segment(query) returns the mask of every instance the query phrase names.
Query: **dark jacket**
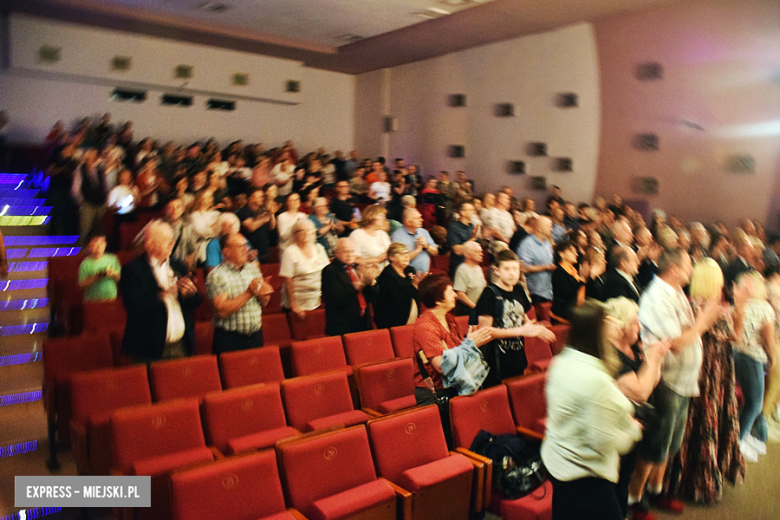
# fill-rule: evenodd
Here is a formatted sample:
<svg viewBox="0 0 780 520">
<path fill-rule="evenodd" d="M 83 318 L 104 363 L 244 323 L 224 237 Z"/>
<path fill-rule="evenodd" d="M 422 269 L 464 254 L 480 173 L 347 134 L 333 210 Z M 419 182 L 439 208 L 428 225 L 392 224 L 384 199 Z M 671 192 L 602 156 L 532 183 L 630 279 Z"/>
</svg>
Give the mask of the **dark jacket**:
<svg viewBox="0 0 780 520">
<path fill-rule="evenodd" d="M 553 297 L 551 311 L 556 317 L 571 321 L 574 308 L 576 307 L 579 292 L 584 283 L 578 280 L 571 275 L 559 264 L 552 275 Z"/>
<path fill-rule="evenodd" d="M 392 265 L 387 265 L 377 279 L 377 283 L 379 287 L 379 293 L 374 306 L 374 321 L 378 329 L 407 325 L 413 302 L 418 300 L 418 293 L 408 276 L 400 276 Z M 414 274 L 414 268 L 407 268 L 407 273 Z M 417 307 L 419 312 L 419 301 Z"/>
<path fill-rule="evenodd" d="M 360 315 L 360 304 L 358 298 L 358 292 L 355 288 L 344 264 L 336 258 L 323 269 L 321 278 L 322 300 L 325 307 L 326 324 L 325 333 L 330 336 L 340 335 L 367 330 L 371 329 L 370 309 L 367 308 L 363 316 Z M 363 287 L 362 292 L 367 305 L 375 300 L 379 290 L 377 285 Z"/>
<path fill-rule="evenodd" d="M 165 304 L 160 297 L 162 290 L 155 277 L 146 255 L 142 255 L 123 266 L 119 284 L 123 302 L 127 312 L 127 319 L 121 352 L 135 358 L 158 359 L 162 356 L 166 341 L 168 316 Z M 185 325 L 184 343 L 190 354 L 194 351 L 195 340 L 194 325 L 194 309 L 201 304 L 201 294 L 197 293 L 192 296 L 179 298 Z M 172 264 L 173 271 L 181 271 Z"/>
<path fill-rule="evenodd" d="M 604 301 L 614 298 L 625 297 L 637 303 L 639 302 L 640 296 L 638 289 L 631 285 L 627 279 L 616 270 L 612 269 L 606 274 L 604 282 L 603 293 Z"/>
</svg>

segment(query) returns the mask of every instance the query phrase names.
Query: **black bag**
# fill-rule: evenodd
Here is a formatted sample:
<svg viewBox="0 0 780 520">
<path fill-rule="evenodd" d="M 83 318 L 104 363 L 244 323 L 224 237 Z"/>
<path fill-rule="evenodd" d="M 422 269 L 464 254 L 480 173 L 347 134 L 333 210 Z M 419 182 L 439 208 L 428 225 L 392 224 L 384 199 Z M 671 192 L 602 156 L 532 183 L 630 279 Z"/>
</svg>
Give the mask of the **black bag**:
<svg viewBox="0 0 780 520">
<path fill-rule="evenodd" d="M 493 486 L 501 493 L 502 497 L 511 500 L 517 499 L 528 495 L 541 486 L 543 490 L 542 496 L 531 495 L 538 499 L 544 498 L 547 490 L 543 486 L 545 479 L 545 472 L 540 453 L 540 444 L 528 442 L 514 434 L 506 434 L 495 436 L 485 430 L 481 430 L 477 435 L 471 445 L 470 450 L 480 455 L 490 458 L 493 462 Z"/>
</svg>

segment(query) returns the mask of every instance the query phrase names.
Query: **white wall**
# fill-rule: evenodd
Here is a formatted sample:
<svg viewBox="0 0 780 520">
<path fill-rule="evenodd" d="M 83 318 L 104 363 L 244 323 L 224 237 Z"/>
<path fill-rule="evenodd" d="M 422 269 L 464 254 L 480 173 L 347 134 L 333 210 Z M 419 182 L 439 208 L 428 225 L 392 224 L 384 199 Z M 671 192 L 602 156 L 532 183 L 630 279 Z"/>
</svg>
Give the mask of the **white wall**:
<svg viewBox="0 0 780 520">
<path fill-rule="evenodd" d="M 529 195 L 539 203 L 546 198 L 544 193 L 530 191 L 530 176 L 546 176 L 548 183 L 560 185 L 565 197 L 577 201 L 591 199 L 596 181 L 600 125 L 599 73 L 595 38 L 591 24 L 581 24 L 550 32 L 483 46 L 431 59 L 358 76 L 356 99 L 356 144 L 363 156 L 383 149 L 383 140 L 389 139 L 388 158 L 403 157 L 409 163 L 421 164 L 425 174 L 462 169 L 476 180 L 478 192 L 509 185 L 521 196 Z M 389 90 L 389 105 L 385 114 L 398 117 L 398 132 L 383 134 L 377 111 Z M 556 107 L 555 95 L 562 92 L 575 92 L 579 98 L 579 107 L 566 109 Z M 552 157 L 573 158 L 574 172 L 568 173 L 552 172 Z M 539 158 L 527 156 L 527 144 L 536 141 L 547 142 L 549 157 Z M 514 103 L 515 117 L 495 118 L 494 110 L 497 103 Z M 456 93 L 467 94 L 467 108 L 451 108 L 447 106 L 448 95 Z M 507 163 L 512 160 L 525 160 L 527 175 L 507 174 Z M 458 160 L 447 157 L 448 145 L 465 145 L 466 157 Z"/>
<path fill-rule="evenodd" d="M 114 121 L 134 120 L 136 138 L 147 136 L 184 142 L 214 136 L 225 142 L 240 138 L 253 142 L 262 141 L 267 147 L 276 146 L 292 138 L 300 151 L 307 151 L 323 145 L 328 150 L 340 149 L 347 150 L 353 148 L 355 76 L 307 68 L 297 62 L 92 28 L 28 17 L 14 15 L 11 21 L 11 67 L 0 74 L 0 105 L 10 116 L 9 140 L 17 142 L 40 142 L 54 122 L 61 119 L 70 122 L 84 116 L 111 112 Z M 147 100 L 143 103 L 119 102 L 111 99 L 111 92 L 118 86 L 147 89 Z M 44 44 L 62 46 L 62 60 L 53 66 L 37 62 L 38 49 Z M 186 108 L 160 105 L 160 97 L 164 92 L 194 95 L 194 105 Z M 237 100 L 234 112 L 206 110 L 205 101 L 211 97 Z M 132 70 L 122 73 L 110 72 L 109 63 L 114 54 L 133 57 Z M 173 80 L 173 69 L 181 63 L 193 65 L 195 74 L 183 89 L 183 80 Z M 234 72 L 250 73 L 248 87 L 232 87 L 230 80 Z M 292 79 L 301 81 L 301 93 L 284 93 L 285 82 Z"/>
</svg>

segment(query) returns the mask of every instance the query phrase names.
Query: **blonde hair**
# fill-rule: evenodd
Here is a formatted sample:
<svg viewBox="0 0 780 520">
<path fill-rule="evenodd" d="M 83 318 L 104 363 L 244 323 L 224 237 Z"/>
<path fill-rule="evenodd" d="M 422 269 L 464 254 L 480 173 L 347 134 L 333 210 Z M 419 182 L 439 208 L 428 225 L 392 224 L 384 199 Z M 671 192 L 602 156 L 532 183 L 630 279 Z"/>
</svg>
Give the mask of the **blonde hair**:
<svg viewBox="0 0 780 520">
<path fill-rule="evenodd" d="M 694 267 L 690 287 L 690 296 L 700 298 L 706 300 L 719 296 L 722 291 L 724 283 L 724 279 L 722 271 L 716 261 L 710 258 L 702 258 Z"/>
<path fill-rule="evenodd" d="M 631 319 L 637 315 L 639 307 L 635 302 L 625 297 L 618 297 L 605 301 L 606 312 L 609 317 L 619 322 L 622 329 L 626 329 L 630 324 Z"/>
<path fill-rule="evenodd" d="M 767 292 L 766 281 L 764 277 L 757 271 L 750 271 L 743 276 L 749 276 L 753 281 L 753 299 L 763 301 L 768 300 L 768 296 Z"/>
<path fill-rule="evenodd" d="M 408 252 L 408 248 L 405 244 L 398 242 L 392 242 L 388 248 L 387 253 L 387 257 L 389 258 L 401 253 L 405 253 Z"/>
<path fill-rule="evenodd" d="M 376 220 L 378 216 L 382 214 L 386 215 L 387 211 L 385 207 L 378 205 L 372 205 L 367 207 L 366 207 L 358 224 L 359 228 L 364 228 L 369 226 Z"/>
</svg>

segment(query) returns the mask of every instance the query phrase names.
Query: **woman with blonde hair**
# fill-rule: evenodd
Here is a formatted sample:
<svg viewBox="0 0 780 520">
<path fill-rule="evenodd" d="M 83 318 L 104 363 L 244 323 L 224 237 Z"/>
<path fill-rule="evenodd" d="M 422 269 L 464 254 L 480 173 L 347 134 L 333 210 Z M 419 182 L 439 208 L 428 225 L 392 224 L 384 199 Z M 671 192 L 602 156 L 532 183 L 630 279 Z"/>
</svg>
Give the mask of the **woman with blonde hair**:
<svg viewBox="0 0 780 520">
<path fill-rule="evenodd" d="M 372 205 L 365 208 L 361 219 L 358 223 L 358 228 L 351 233 L 350 237 L 356 245 L 357 264 L 365 264 L 378 263 L 382 269 L 387 265 L 387 250 L 390 245 L 391 241 L 387 231 L 386 209 L 382 206 Z"/>
<path fill-rule="evenodd" d="M 282 302 L 282 307 L 295 313 L 299 318 L 303 319 L 306 312 L 319 308 L 322 300 L 322 292 L 321 275 L 323 268 L 329 264 L 328 256 L 322 245 L 316 242 L 316 234 L 314 225 L 308 218 L 294 222 L 290 233 L 291 239 L 290 245 L 283 251 L 279 275 L 283 279 Z"/>
<path fill-rule="evenodd" d="M 410 256 L 408 246 L 399 242 L 392 242 L 387 251 L 387 257 L 389 262 L 377 279 L 379 287 L 379 297 L 374 304 L 374 320 L 377 328 L 387 328 L 414 323 L 419 313 L 418 294 L 417 286 L 421 278 L 410 265 Z"/>
<path fill-rule="evenodd" d="M 709 330 L 702 335 L 703 361 L 699 381 L 700 395 L 691 399 L 683 442 L 680 451 L 670 464 L 670 489 L 679 486 L 680 496 L 699 503 L 712 503 L 722 500 L 724 482 L 737 483 L 743 479 L 745 472 L 744 460 L 739 449 L 739 419 L 735 388 L 734 360 L 730 343 L 734 336 L 731 314 L 724 312 Z M 721 301 L 724 281 L 722 272 L 716 261 L 705 257 L 694 266 L 690 287 L 691 302 L 696 314 L 704 307 L 705 303 L 714 299 Z"/>
</svg>

